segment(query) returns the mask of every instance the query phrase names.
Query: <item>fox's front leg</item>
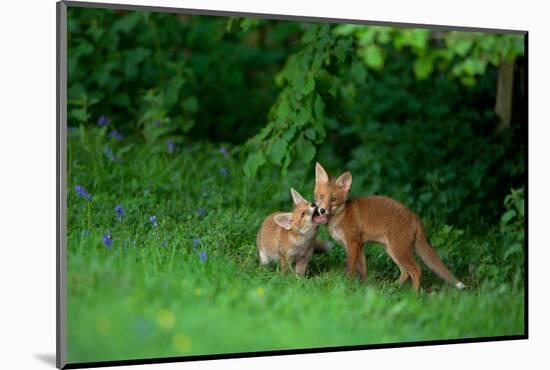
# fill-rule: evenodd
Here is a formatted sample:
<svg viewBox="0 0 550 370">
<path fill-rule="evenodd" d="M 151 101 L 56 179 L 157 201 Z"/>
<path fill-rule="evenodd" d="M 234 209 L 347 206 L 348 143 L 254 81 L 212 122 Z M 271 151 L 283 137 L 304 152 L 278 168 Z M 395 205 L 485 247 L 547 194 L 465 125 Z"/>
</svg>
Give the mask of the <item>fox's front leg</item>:
<svg viewBox="0 0 550 370">
<path fill-rule="evenodd" d="M 366 277 L 366 265 L 364 255 L 362 255 L 362 243 L 357 241 L 351 241 L 346 243 L 346 251 L 347 255 L 346 266 L 346 274 L 349 278 L 353 277 L 356 270 L 358 271 L 361 281 L 364 281 Z"/>
<path fill-rule="evenodd" d="M 295 271 L 298 276 L 304 276 L 305 273 L 307 269 L 307 267 L 309 260 L 307 257 L 303 257 L 296 259 Z"/>
<path fill-rule="evenodd" d="M 288 271 L 289 267 L 289 263 L 288 256 L 285 254 L 287 253 L 281 253 L 280 256 L 280 268 L 281 274 L 286 274 Z"/>
</svg>

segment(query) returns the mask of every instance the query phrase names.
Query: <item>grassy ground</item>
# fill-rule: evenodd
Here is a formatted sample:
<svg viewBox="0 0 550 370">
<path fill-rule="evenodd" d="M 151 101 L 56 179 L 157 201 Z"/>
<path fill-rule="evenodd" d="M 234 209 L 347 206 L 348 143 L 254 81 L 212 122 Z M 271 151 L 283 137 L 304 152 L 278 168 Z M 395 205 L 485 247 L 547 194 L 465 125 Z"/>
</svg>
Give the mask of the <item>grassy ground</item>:
<svg viewBox="0 0 550 370">
<path fill-rule="evenodd" d="M 473 252 L 489 254 L 496 244 L 493 230 L 476 237 L 465 234 L 441 251 L 444 258 L 470 288 L 461 292 L 448 287 L 424 269 L 423 291 L 418 297 L 407 287 L 397 286 L 398 270 L 377 245 L 367 247 L 368 281 L 362 285 L 343 276 L 344 252 L 339 246 L 327 255 L 315 255 L 306 278 L 300 279 L 293 275 L 281 276 L 275 267 L 259 267 L 254 237 L 264 216 L 277 209 L 291 209 L 289 186 L 296 187 L 304 196 L 312 192 L 313 171 L 292 171 L 286 176 L 266 172 L 253 182 L 243 181 L 237 155 L 208 145 L 182 145 L 172 154 L 168 154 L 165 146 L 140 146 L 109 141 L 104 134 L 94 134 L 80 129 L 69 133 L 68 172 L 68 361 L 76 362 L 318 347 L 523 334 L 524 296 L 521 279 L 495 283 L 468 272 L 476 263 Z M 90 195 L 89 199 L 75 191 L 75 185 L 83 186 Z M 114 212 L 117 204 L 123 208 L 124 214 Z M 453 266 L 453 260 L 467 261 Z M 328 238 L 324 229 L 319 237 Z"/>
</svg>

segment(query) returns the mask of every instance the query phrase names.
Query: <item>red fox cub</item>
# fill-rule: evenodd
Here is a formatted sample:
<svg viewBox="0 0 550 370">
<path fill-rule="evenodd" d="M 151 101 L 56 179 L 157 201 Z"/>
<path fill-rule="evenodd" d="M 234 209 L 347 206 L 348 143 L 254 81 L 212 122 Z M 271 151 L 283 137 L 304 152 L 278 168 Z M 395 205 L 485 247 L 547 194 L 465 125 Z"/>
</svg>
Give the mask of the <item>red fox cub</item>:
<svg viewBox="0 0 550 370">
<path fill-rule="evenodd" d="M 290 189 L 294 204 L 293 212 L 277 212 L 270 215 L 265 219 L 257 235 L 257 245 L 261 264 L 265 265 L 272 261 L 280 261 L 281 272 L 285 273 L 291 263 L 295 263 L 295 270 L 298 275 L 303 276 L 314 251 L 329 251 L 331 244 L 326 241 L 316 241 L 315 237 L 320 224 L 327 221 L 326 217 L 319 214 L 315 205 L 307 201 L 295 189 Z"/>
<path fill-rule="evenodd" d="M 385 196 L 371 196 L 354 199 L 349 198 L 352 177 L 350 172 L 346 172 L 336 179 L 331 178 L 325 169 L 317 162 L 316 167 L 316 181 L 314 193 L 314 201 L 321 215 L 326 215 L 328 219 L 327 228 L 331 236 L 345 248 L 347 257 L 346 266 L 346 274 L 351 277 L 357 271 L 361 280 L 366 279 L 366 264 L 363 246 L 366 241 L 377 242 L 383 244 L 387 253 L 400 269 L 399 283 L 402 284 L 411 276 L 414 290 L 418 292 L 420 286 L 421 270 L 415 260 L 413 250 L 417 253 L 428 267 L 446 281 L 462 290 L 465 286 L 448 269 L 426 239 L 423 226 L 418 216 L 399 202 Z"/>
</svg>

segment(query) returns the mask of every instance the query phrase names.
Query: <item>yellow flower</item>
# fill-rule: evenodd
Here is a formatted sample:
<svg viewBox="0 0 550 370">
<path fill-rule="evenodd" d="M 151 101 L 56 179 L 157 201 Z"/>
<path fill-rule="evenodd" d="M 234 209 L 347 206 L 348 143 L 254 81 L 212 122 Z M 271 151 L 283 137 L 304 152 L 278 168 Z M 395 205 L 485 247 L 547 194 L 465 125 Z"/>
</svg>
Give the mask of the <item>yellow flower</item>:
<svg viewBox="0 0 550 370">
<path fill-rule="evenodd" d="M 178 333 L 173 336 L 173 345 L 176 349 L 179 352 L 186 353 L 190 352 L 192 347 L 192 343 L 191 338 L 186 335 L 182 333 Z"/>
<path fill-rule="evenodd" d="M 165 329 L 171 329 L 174 327 L 175 323 L 175 316 L 173 312 L 167 309 L 161 309 L 157 314 L 157 322 L 159 326 Z"/>
<path fill-rule="evenodd" d="M 256 290 L 258 295 L 263 296 L 265 292 L 264 288 L 260 287 L 259 286 Z"/>
</svg>

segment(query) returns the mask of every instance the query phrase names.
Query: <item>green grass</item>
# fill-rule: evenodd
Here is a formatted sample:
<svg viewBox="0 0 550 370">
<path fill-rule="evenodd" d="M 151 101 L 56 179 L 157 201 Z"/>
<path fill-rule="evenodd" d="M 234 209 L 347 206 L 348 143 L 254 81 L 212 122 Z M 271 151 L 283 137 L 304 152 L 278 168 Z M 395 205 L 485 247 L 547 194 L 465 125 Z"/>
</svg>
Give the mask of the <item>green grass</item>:
<svg viewBox="0 0 550 370">
<path fill-rule="evenodd" d="M 305 195 L 312 192 L 313 169 L 302 170 L 299 164 L 285 176 L 265 171 L 254 182 L 242 179 L 238 152 L 234 150 L 230 158 L 225 158 L 216 147 L 199 143 L 190 148 L 184 146 L 174 155 L 167 155 L 163 146 L 110 143 L 119 161 L 112 162 L 103 153 L 105 135 L 81 130 L 70 133 L 68 160 L 68 362 L 81 362 L 353 345 L 481 337 L 524 334 L 524 294 L 521 274 L 511 271 L 501 276 L 494 272 L 511 270 L 494 262 L 494 269 L 477 269 L 480 260 L 486 260 L 500 248 L 494 229 L 488 226 L 485 235 L 437 233 L 443 226 L 432 220 L 430 224 L 443 244 L 438 250 L 447 263 L 470 287 L 465 291 L 458 291 L 444 284 L 424 268 L 423 291 L 418 297 L 409 288 L 396 285 L 398 270 L 376 244 L 367 246 L 369 277 L 365 284 L 343 277 L 345 255 L 341 247 L 336 247 L 328 254 L 314 256 L 306 278 L 301 279 L 291 274 L 282 277 L 275 266 L 259 267 L 254 237 L 264 216 L 277 209 L 291 209 L 289 189 L 292 185 Z M 73 189 L 77 184 L 85 187 L 93 196 L 91 202 L 79 197 Z M 120 203 L 127 213 L 118 223 L 114 209 Z M 109 249 L 102 242 L 102 238 L 110 230 L 113 243 Z M 150 215 L 157 215 L 158 227 L 149 222 Z M 206 252 L 207 261 L 200 261 L 199 252 Z M 229 170 L 229 177 L 220 173 L 221 166 Z M 197 208 L 204 208 L 205 216 L 200 215 Z M 320 237 L 327 238 L 326 230 L 322 230 Z"/>
</svg>

